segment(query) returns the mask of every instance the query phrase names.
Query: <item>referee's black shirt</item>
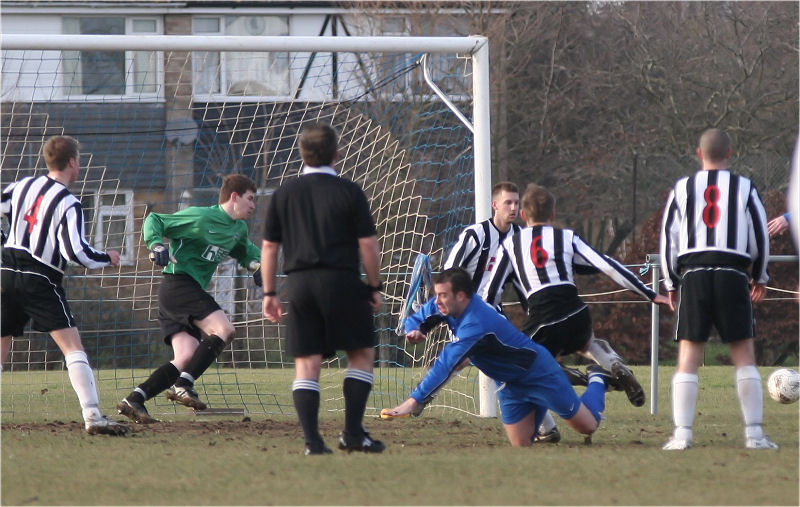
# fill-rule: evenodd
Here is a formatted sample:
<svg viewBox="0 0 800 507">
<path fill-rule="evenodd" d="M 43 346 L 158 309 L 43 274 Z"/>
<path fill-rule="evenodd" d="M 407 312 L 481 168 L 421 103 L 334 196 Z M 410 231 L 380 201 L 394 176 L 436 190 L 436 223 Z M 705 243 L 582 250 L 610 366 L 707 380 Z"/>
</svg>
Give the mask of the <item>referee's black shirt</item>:
<svg viewBox="0 0 800 507">
<path fill-rule="evenodd" d="M 282 244 L 284 255 L 284 273 L 314 268 L 348 270 L 359 273 L 359 248 L 358 239 L 376 235 L 376 230 L 365 194 L 356 183 L 334 175 L 331 168 L 306 168 L 303 175 L 282 184 L 273 195 L 267 207 L 265 220 L 264 237 L 268 241 Z"/>
</svg>

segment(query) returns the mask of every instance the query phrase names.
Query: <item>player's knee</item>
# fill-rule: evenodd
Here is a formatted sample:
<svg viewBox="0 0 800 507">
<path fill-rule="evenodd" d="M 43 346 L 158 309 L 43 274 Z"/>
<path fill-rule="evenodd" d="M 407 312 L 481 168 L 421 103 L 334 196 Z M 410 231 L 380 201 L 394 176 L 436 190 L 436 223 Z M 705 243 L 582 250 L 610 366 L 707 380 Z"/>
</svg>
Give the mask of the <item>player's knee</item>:
<svg viewBox="0 0 800 507">
<path fill-rule="evenodd" d="M 235 328 L 232 326 L 229 327 L 224 329 L 223 331 L 224 335 L 219 336 L 226 344 L 232 342 L 235 337 Z"/>
<path fill-rule="evenodd" d="M 215 336 L 222 340 L 226 344 L 230 343 L 234 339 L 235 335 L 235 329 L 231 324 L 221 326 L 208 335 L 211 336 Z"/>
</svg>

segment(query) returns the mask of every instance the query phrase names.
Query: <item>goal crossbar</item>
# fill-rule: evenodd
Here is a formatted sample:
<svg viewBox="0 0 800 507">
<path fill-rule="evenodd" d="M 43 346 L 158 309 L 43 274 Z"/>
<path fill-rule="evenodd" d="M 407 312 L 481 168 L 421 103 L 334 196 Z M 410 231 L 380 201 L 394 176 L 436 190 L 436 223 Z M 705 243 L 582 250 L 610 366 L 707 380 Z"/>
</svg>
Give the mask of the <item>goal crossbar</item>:
<svg viewBox="0 0 800 507">
<path fill-rule="evenodd" d="M 119 51 L 127 50 L 156 51 L 166 49 L 184 51 L 287 51 L 298 52 L 315 51 L 338 52 L 390 52 L 463 53 L 474 54 L 488 44 L 486 37 L 480 36 L 454 37 L 400 37 L 396 36 L 378 37 L 355 36 L 236 36 L 152 35 L 135 36 L 127 35 L 88 35 L 66 34 L 1 34 L 0 47 L 9 50 L 76 50 Z"/>
</svg>

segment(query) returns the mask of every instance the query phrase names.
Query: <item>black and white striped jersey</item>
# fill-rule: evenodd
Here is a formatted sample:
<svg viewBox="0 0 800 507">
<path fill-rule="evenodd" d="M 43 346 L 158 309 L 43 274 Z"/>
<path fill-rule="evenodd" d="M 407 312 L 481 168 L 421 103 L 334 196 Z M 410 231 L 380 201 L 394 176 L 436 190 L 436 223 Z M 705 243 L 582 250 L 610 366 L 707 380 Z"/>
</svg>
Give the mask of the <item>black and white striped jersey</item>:
<svg viewBox="0 0 800 507">
<path fill-rule="evenodd" d="M 88 268 L 100 268 L 110 264 L 110 258 L 106 253 L 95 250 L 86 241 L 83 231 L 83 214 L 80 202 L 63 184 L 43 174 L 37 177 L 27 177 L 6 187 L 2 192 L 0 203 L 0 212 L 7 216 L 10 225 L 4 248 L 24 251 L 38 261 L 51 268 L 63 273 L 68 260 L 82 265 Z"/>
<path fill-rule="evenodd" d="M 675 290 L 679 284 L 681 268 L 688 266 L 723 266 L 736 268 L 745 271 L 750 264 L 752 277 L 758 284 L 768 282 L 767 263 L 769 255 L 769 241 L 766 223 L 766 212 L 757 190 L 749 179 L 726 170 L 701 170 L 691 176 L 682 178 L 676 182 L 668 197 L 663 217 L 660 244 L 660 262 L 665 275 L 664 285 L 668 291 Z"/>
<path fill-rule="evenodd" d="M 505 233 L 500 232 L 490 218 L 464 229 L 446 259 L 442 267 L 443 270 L 455 267 L 459 267 L 467 271 L 472 278 L 476 293 L 490 305 L 497 307 L 501 304 L 502 300 L 503 287 L 506 281 L 514 281 L 511 279 L 504 279 L 497 282 L 490 287 L 491 276 L 497 267 L 497 257 L 501 241 L 515 234 L 520 230 L 520 226 L 512 223 L 510 229 Z M 518 286 L 518 291 L 522 288 Z"/>
<path fill-rule="evenodd" d="M 503 241 L 498 263 L 502 264 L 508 258 L 509 266 L 518 282 L 522 287 L 529 304 L 529 313 L 534 313 L 545 304 L 542 300 L 547 299 L 548 294 L 573 294 L 578 301 L 577 292 L 571 289 L 575 287 L 574 276 L 576 272 L 588 272 L 590 267 L 601 271 L 621 286 L 634 292 L 649 300 L 654 300 L 656 293 L 639 280 L 637 276 L 615 260 L 597 251 L 589 245 L 572 230 L 557 228 L 550 225 L 538 225 L 524 228 L 512 237 L 507 238 Z M 583 306 L 570 305 L 569 311 L 574 312 Z M 554 313 L 554 309 L 550 308 L 547 313 Z M 502 272 L 498 271 L 497 276 L 502 276 Z M 566 293 L 561 289 L 569 289 Z"/>
</svg>

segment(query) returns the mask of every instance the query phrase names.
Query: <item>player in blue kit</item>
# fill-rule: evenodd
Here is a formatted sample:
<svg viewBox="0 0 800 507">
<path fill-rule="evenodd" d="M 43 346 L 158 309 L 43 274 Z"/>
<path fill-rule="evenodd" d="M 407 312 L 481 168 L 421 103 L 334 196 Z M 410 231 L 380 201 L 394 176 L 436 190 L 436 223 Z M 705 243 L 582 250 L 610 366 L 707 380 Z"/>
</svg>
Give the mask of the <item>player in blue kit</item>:
<svg viewBox="0 0 800 507">
<path fill-rule="evenodd" d="M 467 272 L 459 268 L 451 268 L 440 273 L 434 280 L 435 298 L 405 321 L 405 331 L 409 341 L 418 342 L 439 323 L 446 322 L 455 337 L 445 346 L 431 368 L 406 401 L 393 409 L 384 409 L 380 414 L 385 418 L 403 417 L 413 413 L 420 405 L 428 402 L 431 398 L 467 360 L 496 382 L 503 421 L 511 446 L 530 446 L 545 412 L 550 409 L 566 420 L 570 427 L 585 435 L 590 435 L 597 429 L 605 403 L 606 382 L 616 382 L 610 373 L 595 365 L 589 366 L 589 383 L 583 395 L 579 398 L 560 366 L 547 350 L 516 329 L 513 325 L 479 297 L 474 297 L 474 286 Z"/>
</svg>

